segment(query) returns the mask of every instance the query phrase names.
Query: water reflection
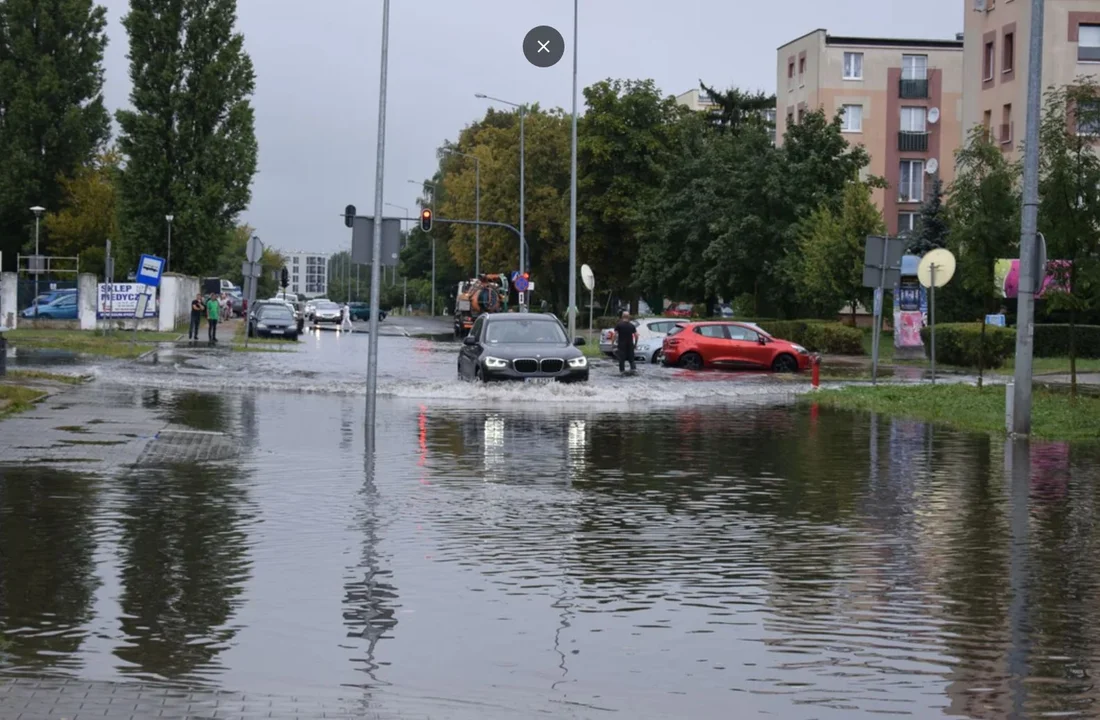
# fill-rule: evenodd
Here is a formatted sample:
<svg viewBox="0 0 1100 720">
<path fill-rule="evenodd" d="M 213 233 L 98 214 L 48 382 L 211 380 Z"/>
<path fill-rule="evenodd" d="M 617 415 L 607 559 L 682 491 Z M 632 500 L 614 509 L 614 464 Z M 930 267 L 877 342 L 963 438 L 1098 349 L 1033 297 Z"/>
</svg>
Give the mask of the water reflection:
<svg viewBox="0 0 1100 720">
<path fill-rule="evenodd" d="M 86 626 L 92 618 L 92 600 L 99 584 L 94 557 L 98 545 L 92 519 L 99 492 L 97 481 L 80 475 L 35 468 L 0 467 L 0 665 L 14 665 L 21 668 L 75 668 L 81 664 L 75 655 L 86 637 Z"/>
</svg>

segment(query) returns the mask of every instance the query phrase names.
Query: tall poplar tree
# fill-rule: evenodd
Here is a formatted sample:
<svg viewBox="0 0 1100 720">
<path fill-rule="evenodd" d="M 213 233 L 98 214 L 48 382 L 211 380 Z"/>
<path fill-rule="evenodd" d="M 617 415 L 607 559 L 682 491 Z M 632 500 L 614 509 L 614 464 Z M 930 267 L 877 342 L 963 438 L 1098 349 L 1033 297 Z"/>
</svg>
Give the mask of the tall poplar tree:
<svg viewBox="0 0 1100 720">
<path fill-rule="evenodd" d="M 124 250 L 131 262 L 144 251 L 163 255 L 167 250 L 166 215 L 172 214 L 172 270 L 192 274 L 208 273 L 216 267 L 221 247 L 251 197 L 250 185 L 256 170 L 257 153 L 251 97 L 256 83 L 252 61 L 244 49 L 244 36 L 235 31 L 237 0 L 131 0 L 130 11 L 122 21 L 130 36 L 131 109 L 116 113 L 122 132 L 118 144 L 127 161 L 121 176 L 120 201 Z"/>
<path fill-rule="evenodd" d="M 103 104 L 103 55 L 107 40 L 105 33 L 105 9 L 91 0 L 0 0 L 0 251 L 5 254 L 5 269 L 14 269 L 16 253 L 33 247 L 34 216 L 28 208 L 39 205 L 56 212 L 64 195 L 58 177 L 73 175 L 77 168 L 94 158 L 109 136 L 109 116 Z M 43 253 L 50 247 L 43 233 Z"/>
</svg>

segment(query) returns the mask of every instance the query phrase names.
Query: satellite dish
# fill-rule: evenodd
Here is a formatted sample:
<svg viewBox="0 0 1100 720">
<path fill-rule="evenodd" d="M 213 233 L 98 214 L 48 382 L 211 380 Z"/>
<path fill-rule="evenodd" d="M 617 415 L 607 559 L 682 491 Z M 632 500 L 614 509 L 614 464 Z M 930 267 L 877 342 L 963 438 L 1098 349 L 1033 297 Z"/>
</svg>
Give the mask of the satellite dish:
<svg viewBox="0 0 1100 720">
<path fill-rule="evenodd" d="M 938 107 L 933 107 L 929 109 L 927 117 L 929 124 L 936 124 L 940 117 L 940 111 Z"/>
<path fill-rule="evenodd" d="M 582 264 L 581 271 L 582 280 L 586 288 L 590 291 L 594 290 L 595 284 L 595 279 L 592 269 L 586 264 Z"/>
<path fill-rule="evenodd" d="M 956 267 L 956 259 L 950 251 L 941 248 L 932 250 L 923 256 L 918 266 L 917 274 L 919 282 L 925 287 L 933 287 L 932 276 L 933 266 L 935 270 L 935 287 L 942 287 L 952 278 Z"/>
<path fill-rule="evenodd" d="M 932 158 L 927 161 L 926 168 L 926 173 L 932 175 L 930 174 L 935 174 L 938 170 L 939 165 L 937 158 Z"/>
</svg>

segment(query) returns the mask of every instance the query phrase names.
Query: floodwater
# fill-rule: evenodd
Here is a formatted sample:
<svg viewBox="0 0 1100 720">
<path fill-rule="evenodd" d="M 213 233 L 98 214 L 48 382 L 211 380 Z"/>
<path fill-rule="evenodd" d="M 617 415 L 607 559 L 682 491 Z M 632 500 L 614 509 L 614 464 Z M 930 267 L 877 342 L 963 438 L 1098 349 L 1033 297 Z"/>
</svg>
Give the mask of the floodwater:
<svg viewBox="0 0 1100 720">
<path fill-rule="evenodd" d="M 1098 716 L 1095 675 L 1100 669 L 1100 536 L 1094 514 L 1100 494 L 1100 449 L 1060 444 L 1006 445 L 999 439 L 797 404 L 790 392 L 805 382 L 750 375 L 691 375 L 655 367 L 623 380 L 608 366 L 596 366 L 589 388 L 474 387 L 454 381 L 455 345 L 388 336 L 381 341 L 378 453 L 373 465 L 365 459 L 362 386 L 367 337 L 315 334 L 295 353 L 165 352 L 145 366 L 104 365 L 96 382 L 74 391 L 110 407 L 141 407 L 160 421 L 208 433 L 225 433 L 243 447 L 237 459 L 199 464 L 141 466 L 91 476 L 77 467 L 0 467 L 0 675 L 67 675 L 101 681 L 169 681 L 190 686 L 326 698 L 360 693 L 394 714 L 430 698 L 436 717 L 702 718 L 1007 717 Z"/>
</svg>

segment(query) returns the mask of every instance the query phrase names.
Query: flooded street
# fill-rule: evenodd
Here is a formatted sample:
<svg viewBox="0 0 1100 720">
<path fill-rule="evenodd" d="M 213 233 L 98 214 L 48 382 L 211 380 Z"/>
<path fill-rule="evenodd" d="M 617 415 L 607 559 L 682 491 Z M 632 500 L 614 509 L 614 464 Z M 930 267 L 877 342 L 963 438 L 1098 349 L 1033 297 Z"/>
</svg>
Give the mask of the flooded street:
<svg viewBox="0 0 1100 720">
<path fill-rule="evenodd" d="M 307 335 L 297 352 L 262 353 L 176 348 L 136 364 L 105 362 L 91 370 L 97 379 L 0 426 L 10 442 L 0 464 L 0 717 L 18 717 L 26 683 L 61 677 L 96 687 L 156 687 L 241 694 L 299 702 L 298 717 L 321 717 L 307 707 L 357 702 L 358 716 L 456 718 L 849 718 L 891 714 L 921 718 L 1096 717 L 1100 660 L 1100 534 L 1095 518 L 1100 489 L 1100 448 L 1036 442 L 1028 448 L 912 422 L 825 410 L 795 400 L 808 381 L 759 375 L 693 375 L 652 366 L 625 380 L 608 364 L 595 365 L 588 387 L 471 386 L 455 380 L 456 344 L 392 335 L 380 338 L 378 458 L 367 463 L 363 428 L 367 335 Z"/>
</svg>

